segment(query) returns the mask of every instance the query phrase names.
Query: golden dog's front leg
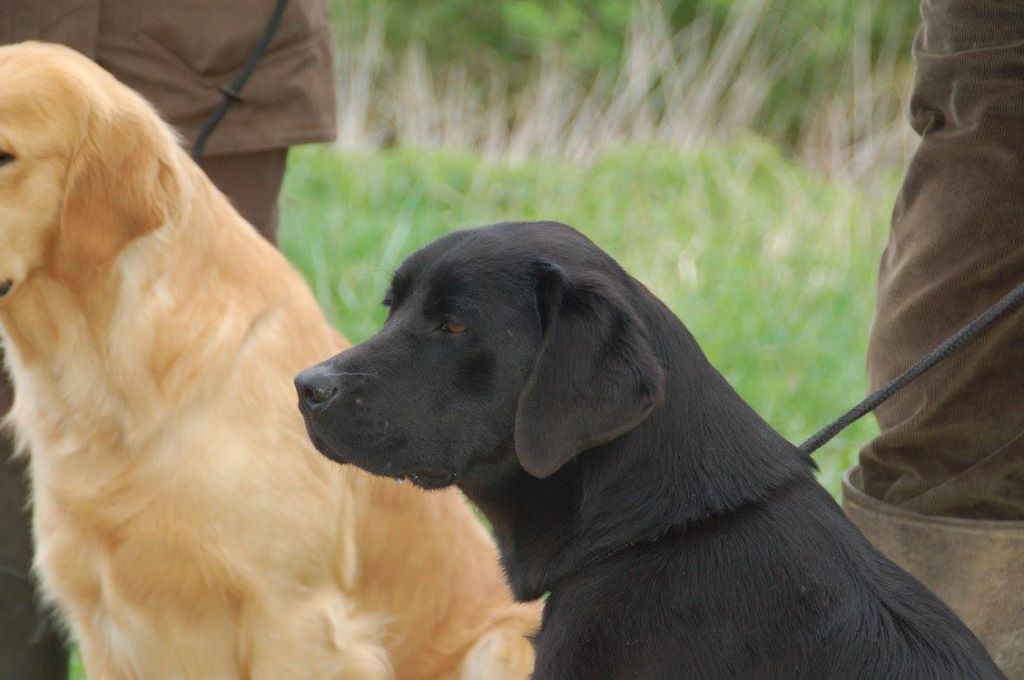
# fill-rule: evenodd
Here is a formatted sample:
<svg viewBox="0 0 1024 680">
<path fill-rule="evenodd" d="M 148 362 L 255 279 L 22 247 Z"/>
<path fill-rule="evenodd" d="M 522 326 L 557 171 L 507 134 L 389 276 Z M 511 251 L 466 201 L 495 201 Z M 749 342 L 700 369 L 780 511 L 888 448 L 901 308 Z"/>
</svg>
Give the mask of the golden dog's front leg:
<svg viewBox="0 0 1024 680">
<path fill-rule="evenodd" d="M 129 670 L 118 667 L 111 650 L 109 637 L 103 634 L 91 619 L 94 617 L 73 616 L 70 623 L 76 635 L 78 648 L 87 676 L 89 680 L 141 680 Z"/>
<path fill-rule="evenodd" d="M 398 677 L 402 680 L 526 680 L 532 671 L 535 653 L 528 637 L 539 627 L 540 603 L 515 603 L 505 580 L 493 541 L 455 489 L 431 492 L 345 469 L 352 476 L 355 507 L 359 509 L 358 532 L 360 564 L 353 592 L 365 610 L 389 612 L 387 642 Z"/>
</svg>

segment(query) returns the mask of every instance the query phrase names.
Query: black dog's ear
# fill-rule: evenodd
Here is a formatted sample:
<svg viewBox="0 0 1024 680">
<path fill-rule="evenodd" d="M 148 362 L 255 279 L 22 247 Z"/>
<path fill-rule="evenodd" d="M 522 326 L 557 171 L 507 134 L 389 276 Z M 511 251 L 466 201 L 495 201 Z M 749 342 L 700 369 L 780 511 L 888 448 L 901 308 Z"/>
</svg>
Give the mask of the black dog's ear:
<svg viewBox="0 0 1024 680">
<path fill-rule="evenodd" d="M 537 296 L 543 331 L 542 341 L 531 373 L 519 398 L 514 433 L 516 453 L 523 468 L 537 479 L 550 476 L 580 452 L 611 440 L 636 427 L 664 398 L 664 374 L 648 340 L 646 328 L 611 282 L 596 274 L 571 279 L 559 266 L 544 262 L 538 275 Z"/>
</svg>

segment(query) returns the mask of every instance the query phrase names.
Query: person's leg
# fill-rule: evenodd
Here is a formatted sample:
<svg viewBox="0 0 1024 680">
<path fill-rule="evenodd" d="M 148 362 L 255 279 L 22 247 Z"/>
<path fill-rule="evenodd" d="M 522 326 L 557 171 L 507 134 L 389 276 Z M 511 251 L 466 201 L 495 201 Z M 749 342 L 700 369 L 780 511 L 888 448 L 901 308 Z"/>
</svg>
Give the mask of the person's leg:
<svg viewBox="0 0 1024 680">
<path fill-rule="evenodd" d="M 11 459 L 12 445 L 10 437 L 0 434 L 0 680 L 64 680 L 67 676 L 68 661 L 66 652 L 48 617 L 39 608 L 31 572 L 32 546 L 29 517 L 26 505 L 28 487 L 23 461 Z M 0 413 L 6 413 L 10 404 L 11 392 L 0 369 Z"/>
<path fill-rule="evenodd" d="M 911 103 L 912 125 L 923 137 L 908 172 L 894 212 L 891 237 L 880 267 L 877 310 L 868 353 L 868 368 L 874 388 L 889 380 L 1024 279 L 1024 5 L 993 0 L 926 0 L 922 5 L 925 21 L 914 46 L 918 70 Z M 876 411 L 882 433 L 861 454 L 865 491 L 872 497 L 924 514 L 1024 521 L 1024 369 L 1024 309 L 1017 309 L 953 356 L 904 389 Z"/>
<path fill-rule="evenodd" d="M 909 168 L 894 211 L 891 235 L 880 266 L 876 316 L 870 339 L 868 365 L 873 389 L 886 383 L 1024 279 L 1024 5 L 993 0 L 923 0 L 923 23 L 914 46 L 917 72 L 911 103 L 911 121 L 922 140 Z M 1014 665 L 1010 676 L 1024 677 L 1024 527 L 1024 309 L 1017 309 L 936 368 L 899 392 L 876 412 L 881 434 L 860 453 L 861 472 L 852 476 L 844 494 L 848 513 L 872 541 L 943 597 L 980 635 L 1000 662 Z"/>
<path fill-rule="evenodd" d="M 254 226 L 263 236 L 276 245 L 278 220 L 278 199 L 282 184 L 287 160 L 288 149 L 272 149 L 272 150 L 213 156 L 202 159 L 200 165 L 212 181 L 232 202 L 241 215 Z"/>
<path fill-rule="evenodd" d="M 854 468 L 844 481 L 844 510 L 877 549 L 901 566 L 942 599 L 978 637 L 1010 680 L 1024 680 L 1024 522 L 983 520 L 924 515 L 882 502 L 863 493 L 860 470 Z"/>
</svg>

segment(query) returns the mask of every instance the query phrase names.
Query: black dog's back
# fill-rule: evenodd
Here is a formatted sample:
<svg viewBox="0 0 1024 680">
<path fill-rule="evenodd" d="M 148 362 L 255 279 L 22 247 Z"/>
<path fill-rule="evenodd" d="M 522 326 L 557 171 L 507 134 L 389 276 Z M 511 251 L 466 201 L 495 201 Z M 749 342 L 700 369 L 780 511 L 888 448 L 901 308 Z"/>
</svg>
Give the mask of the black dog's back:
<svg viewBox="0 0 1024 680">
<path fill-rule="evenodd" d="M 1003 677 L 974 636 L 930 592 L 876 552 L 842 515 L 838 507 L 815 481 L 801 481 L 766 502 L 728 516 L 711 518 L 652 543 L 633 547 L 560 584 L 550 601 L 538 652 L 537 678 L 752 679 L 881 679 L 922 680 Z"/>
</svg>

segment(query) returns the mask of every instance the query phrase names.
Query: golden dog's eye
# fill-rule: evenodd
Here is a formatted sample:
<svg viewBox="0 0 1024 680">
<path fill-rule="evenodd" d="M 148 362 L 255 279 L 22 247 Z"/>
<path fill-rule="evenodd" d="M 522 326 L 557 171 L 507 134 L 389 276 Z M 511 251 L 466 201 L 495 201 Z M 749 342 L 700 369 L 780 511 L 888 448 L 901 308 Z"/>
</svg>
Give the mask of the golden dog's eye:
<svg viewBox="0 0 1024 680">
<path fill-rule="evenodd" d="M 15 160 L 15 158 L 12 154 L 5 152 L 0 151 L 0 167 L 6 165 Z"/>
<path fill-rule="evenodd" d="M 441 330 L 449 334 L 458 335 L 463 333 L 467 330 L 466 326 L 446 319 L 440 326 Z"/>
</svg>

